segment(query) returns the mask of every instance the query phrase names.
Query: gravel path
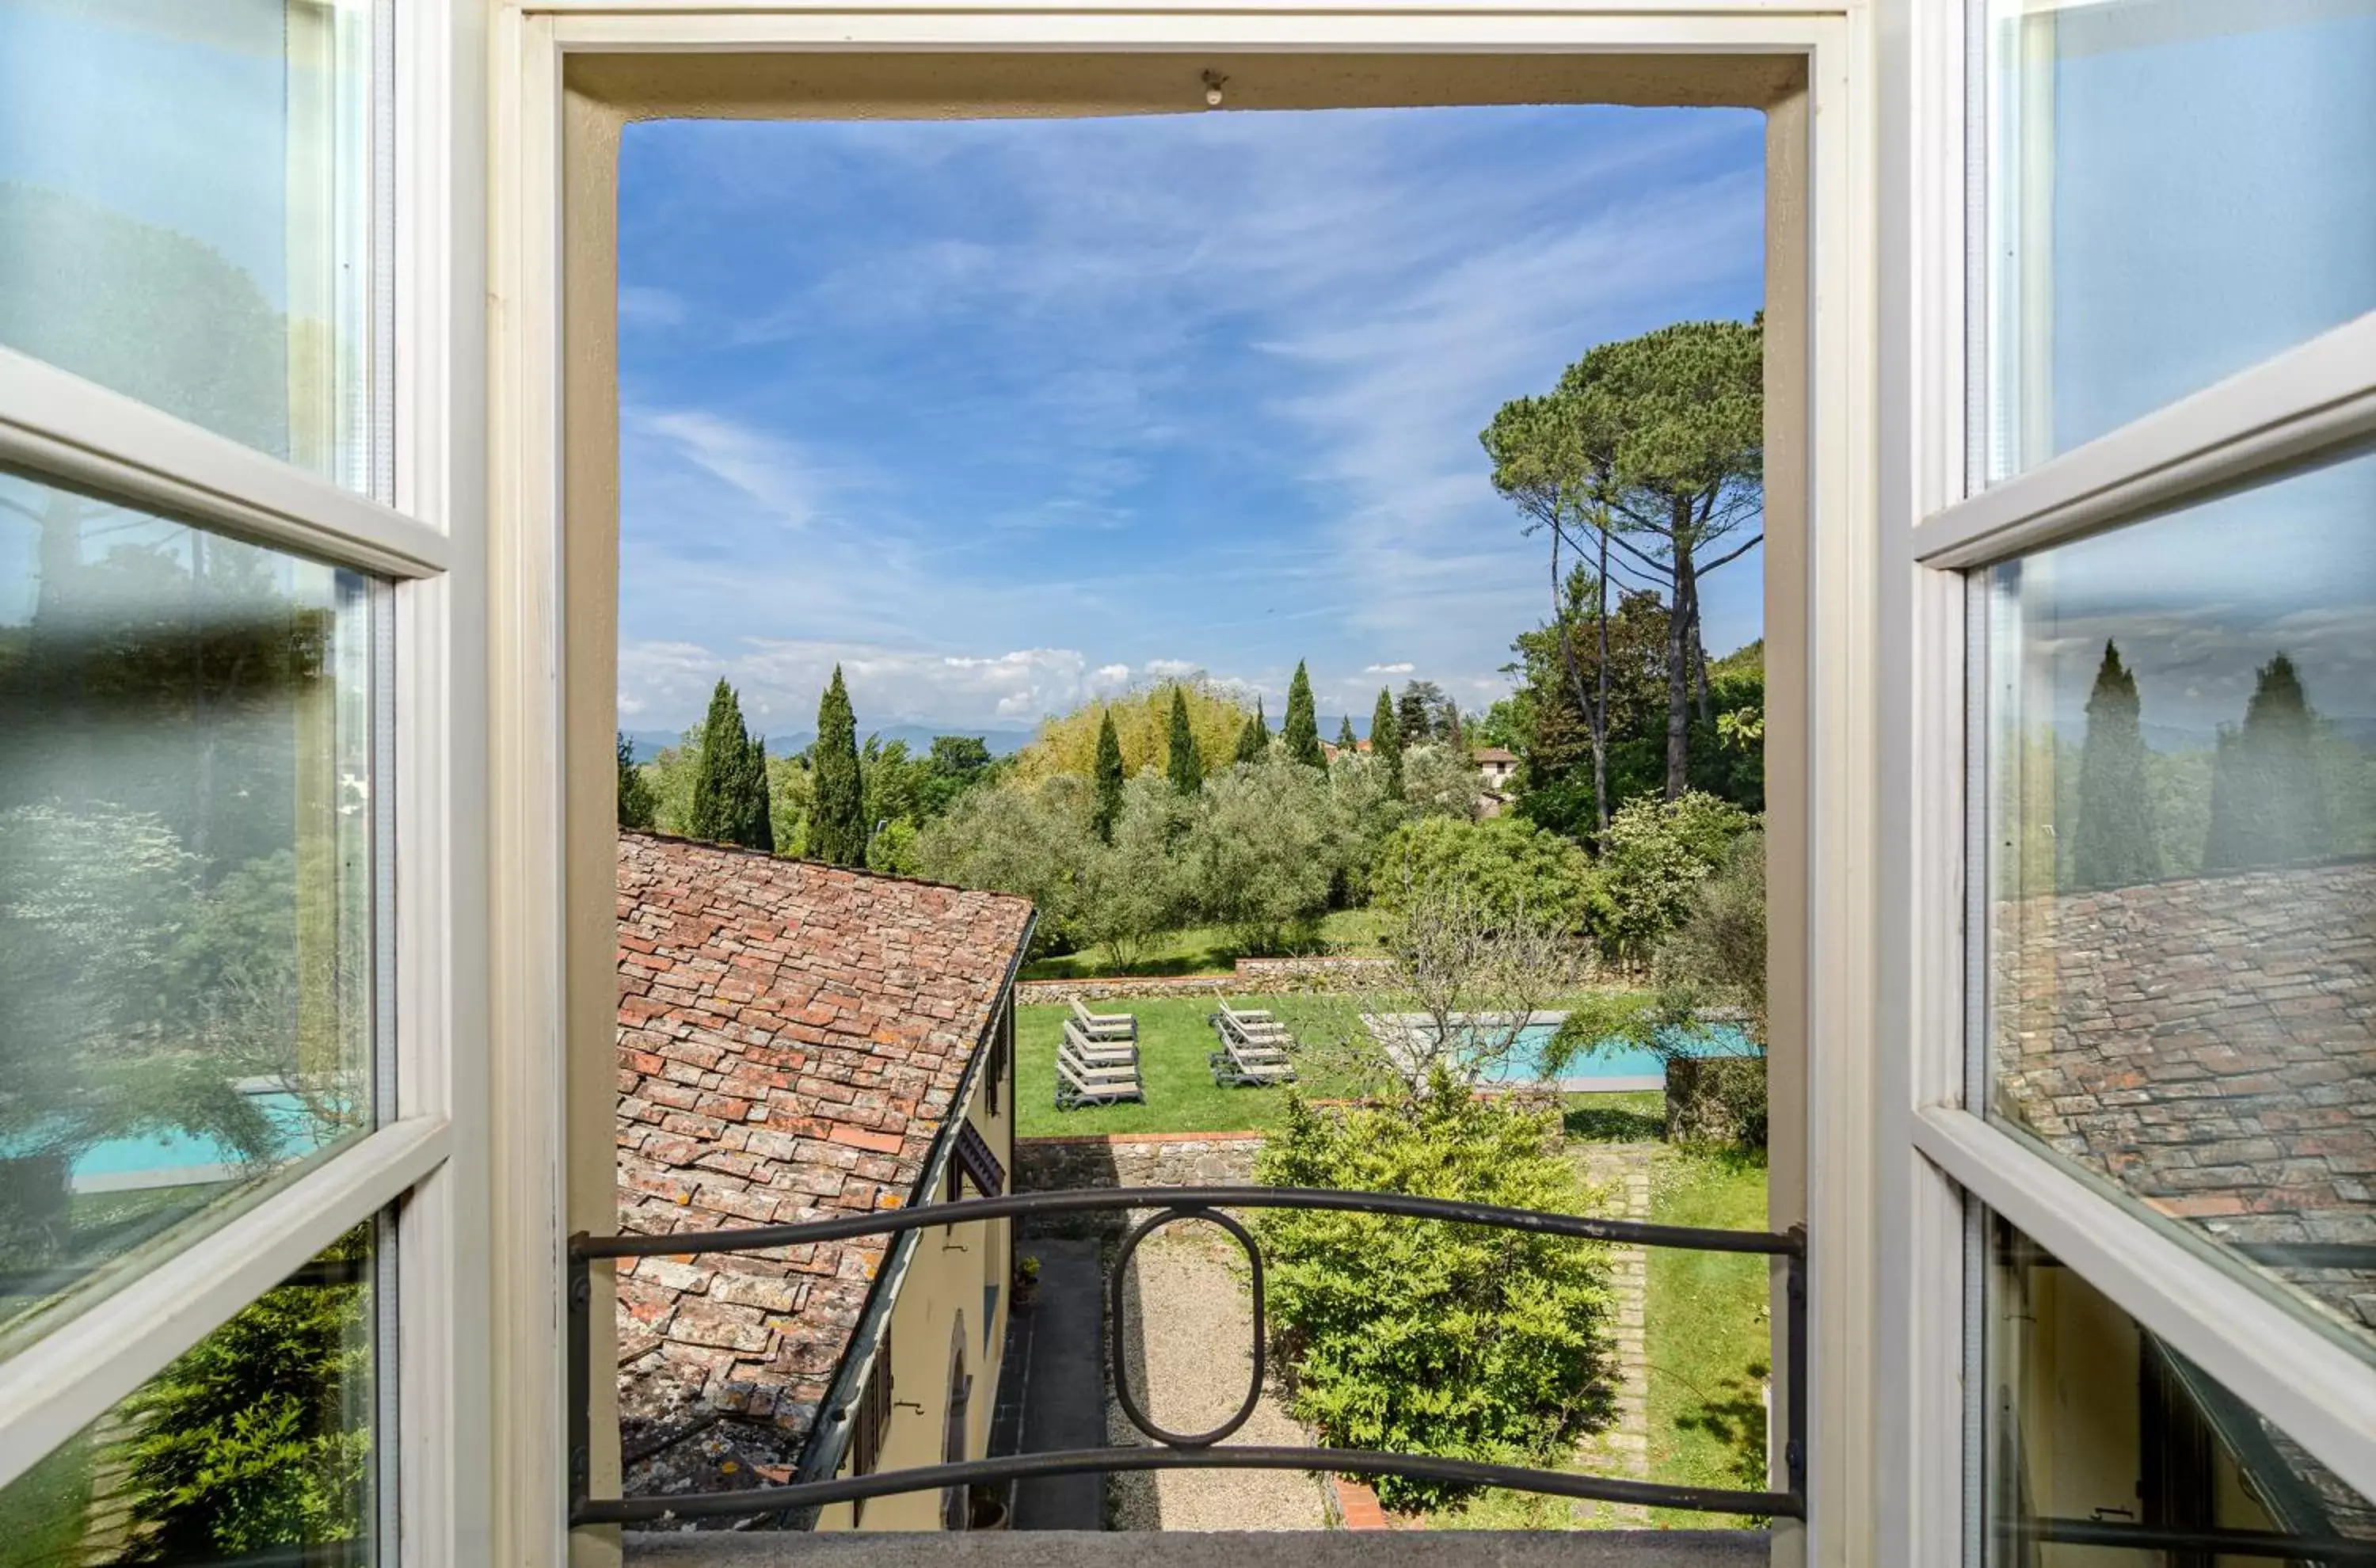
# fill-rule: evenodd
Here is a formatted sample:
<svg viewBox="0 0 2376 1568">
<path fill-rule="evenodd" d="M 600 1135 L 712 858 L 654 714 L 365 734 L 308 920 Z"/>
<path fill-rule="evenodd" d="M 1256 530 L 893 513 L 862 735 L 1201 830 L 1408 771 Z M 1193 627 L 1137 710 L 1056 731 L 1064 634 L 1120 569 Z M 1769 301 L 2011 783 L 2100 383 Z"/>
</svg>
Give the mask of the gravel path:
<svg viewBox="0 0 2376 1568">
<path fill-rule="evenodd" d="M 1138 1248 L 1124 1283 L 1126 1322 L 1122 1329 L 1131 1385 L 1150 1420 L 1170 1431 L 1188 1432 L 1208 1429 L 1229 1418 L 1242 1401 L 1252 1369 L 1252 1317 L 1243 1277 L 1243 1254 L 1233 1241 L 1210 1225 L 1182 1222 L 1158 1232 Z M 1109 1484 L 1109 1510 L 1113 1528 L 1180 1531 L 1325 1528 L 1327 1521 L 1321 1480 L 1300 1473 L 1245 1470 L 1181 1471 L 1114 1475 Z M 1312 1441 L 1267 1388 L 1253 1415 L 1228 1442 L 1245 1444 L 1303 1445 Z M 1146 1442 L 1110 1396 L 1107 1430 L 1114 1443 Z M 1152 1324 L 1144 1306 L 1156 1303 Z"/>
</svg>

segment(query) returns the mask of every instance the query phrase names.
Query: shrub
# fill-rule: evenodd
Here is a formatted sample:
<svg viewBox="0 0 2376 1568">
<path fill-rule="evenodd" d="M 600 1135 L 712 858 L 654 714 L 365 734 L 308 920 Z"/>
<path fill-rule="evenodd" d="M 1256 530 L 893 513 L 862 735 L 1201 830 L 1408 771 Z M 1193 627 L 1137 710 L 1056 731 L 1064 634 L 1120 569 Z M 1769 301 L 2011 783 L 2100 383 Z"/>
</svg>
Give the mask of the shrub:
<svg viewBox="0 0 2376 1568">
<path fill-rule="evenodd" d="M 1294 1412 L 1332 1446 L 1388 1450 L 1530 1467 L 1553 1467 L 1569 1458 L 1579 1437 L 1610 1419 L 1614 1369 L 1604 1248 L 1593 1243 L 1503 1229 L 1335 1212 L 1266 1211 L 1255 1223 L 1269 1265 L 1269 1310 L 1276 1348 L 1291 1372 Z M 1290 1098 L 1285 1124 L 1257 1160 L 1256 1178 L 1268 1184 L 1412 1194 L 1569 1213 L 1586 1213 L 1593 1195 L 1550 1142 L 1555 1122 L 1476 1097 L 1441 1075 L 1428 1096 L 1396 1108 L 1323 1115 Z M 1455 1503 L 1472 1489 L 1389 1477 L 1377 1483 L 1383 1502 L 1398 1508 Z"/>
<path fill-rule="evenodd" d="M 1637 961 L 1649 959 L 1661 940 L 1683 922 L 1700 883 L 1722 861 L 1732 841 L 1752 826 L 1752 818 L 1728 802 L 1701 792 L 1688 791 L 1674 801 L 1646 800 L 1633 802 L 1614 814 L 1602 841 L 1592 921 L 1595 932 L 1612 956 Z"/>
<path fill-rule="evenodd" d="M 267 1292 L 168 1368 L 128 1401 L 129 1426 L 138 1433 L 121 1451 L 136 1544 L 125 1560 L 178 1562 L 243 1557 L 282 1544 L 350 1540 L 367 1521 L 373 1429 L 352 1414 L 371 1407 L 371 1319 L 366 1285 L 355 1282 L 286 1284 Z M 368 1227 L 352 1231 L 321 1255 L 325 1265 L 368 1265 Z"/>
<path fill-rule="evenodd" d="M 1406 824 L 1388 836 L 1379 849 L 1370 882 L 1378 907 L 1403 912 L 1417 890 L 1435 887 L 1456 892 L 1495 916 L 1512 917 L 1523 909 L 1530 919 L 1575 930 L 1587 912 L 1594 876 L 1590 862 L 1577 846 L 1519 817 L 1499 817 L 1479 823 L 1435 815 Z"/>
</svg>

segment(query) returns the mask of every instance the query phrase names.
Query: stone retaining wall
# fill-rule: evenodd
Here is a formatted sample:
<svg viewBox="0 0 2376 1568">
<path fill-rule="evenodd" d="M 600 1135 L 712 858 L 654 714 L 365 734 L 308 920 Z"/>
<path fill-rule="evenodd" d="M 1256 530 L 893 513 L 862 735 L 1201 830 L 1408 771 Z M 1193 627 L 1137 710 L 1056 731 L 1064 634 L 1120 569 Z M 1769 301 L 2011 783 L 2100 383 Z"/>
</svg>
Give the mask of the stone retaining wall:
<svg viewBox="0 0 2376 1568">
<path fill-rule="evenodd" d="M 1015 1144 L 1014 1188 L 1017 1193 L 1077 1188 L 1238 1184 L 1251 1182 L 1254 1160 L 1265 1142 L 1260 1134 L 1206 1134 L 1198 1133 L 1098 1135 L 1018 1138 Z"/>
<path fill-rule="evenodd" d="M 1392 966 L 1384 958 L 1306 957 L 1302 958 L 1239 958 L 1230 975 L 1109 977 L 1021 980 L 1016 987 L 1018 1000 L 1026 1004 L 1062 1004 L 1076 998 L 1085 1002 L 1118 999 L 1230 995 L 1351 990 L 1385 984 Z"/>
</svg>

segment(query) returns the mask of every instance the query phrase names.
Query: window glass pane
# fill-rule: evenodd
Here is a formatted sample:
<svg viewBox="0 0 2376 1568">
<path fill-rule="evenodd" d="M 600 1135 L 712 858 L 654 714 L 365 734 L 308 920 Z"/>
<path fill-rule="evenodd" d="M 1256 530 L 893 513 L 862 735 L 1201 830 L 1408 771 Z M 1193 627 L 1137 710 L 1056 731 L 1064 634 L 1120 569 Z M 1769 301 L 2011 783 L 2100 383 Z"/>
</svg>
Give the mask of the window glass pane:
<svg viewBox="0 0 2376 1568">
<path fill-rule="evenodd" d="M 124 1402 L 0 1491 L 0 1562 L 11 1568 L 85 1568 L 97 1563 L 357 1565 L 374 1562 L 376 1336 L 373 1226 L 367 1222 L 244 1310 Z"/>
<path fill-rule="evenodd" d="M 2019 472 L 2376 307 L 2376 6 L 2366 0 L 1989 0 L 1987 302 L 1990 381 L 1988 478 Z"/>
<path fill-rule="evenodd" d="M 1993 1115 L 2288 1289 L 2362 1350 L 2376 1356 L 2376 457 L 2363 457 L 2049 551 L 1990 570 Z"/>
<path fill-rule="evenodd" d="M 0 0 L 0 342 L 359 490 L 369 488 L 372 0 Z"/>
<path fill-rule="evenodd" d="M 1991 1568 L 2197 1568 L 2263 1562 L 2358 1563 L 2376 1556 L 2376 1509 L 2204 1372 L 2139 1325 L 2092 1287 L 1999 1218 L 1989 1217 L 1984 1330 L 1986 1562 Z"/>
<path fill-rule="evenodd" d="M 22 1343 L 42 1310 L 95 1291 L 368 1129 L 373 1111 L 372 583 L 356 575 L 0 473 L 0 1346 Z"/>
</svg>

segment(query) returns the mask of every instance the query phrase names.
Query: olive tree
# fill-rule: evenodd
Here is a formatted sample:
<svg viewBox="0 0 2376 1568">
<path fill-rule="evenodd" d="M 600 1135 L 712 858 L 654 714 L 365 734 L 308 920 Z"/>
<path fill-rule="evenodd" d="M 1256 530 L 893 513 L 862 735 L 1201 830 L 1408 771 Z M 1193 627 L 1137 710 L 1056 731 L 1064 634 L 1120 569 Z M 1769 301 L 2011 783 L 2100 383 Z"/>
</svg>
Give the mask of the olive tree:
<svg viewBox="0 0 2376 1568">
<path fill-rule="evenodd" d="M 1277 952 L 1304 935 L 1326 907 L 1337 850 L 1324 774 L 1283 755 L 1238 766 L 1206 782 L 1201 804 L 1181 845 L 1205 917 L 1230 928 L 1247 952 Z"/>
<path fill-rule="evenodd" d="M 1081 861 L 1075 885 L 1070 933 L 1079 944 L 1099 946 L 1113 971 L 1126 971 L 1148 940 L 1186 922 L 1194 909 L 1195 889 L 1175 850 L 1197 814 L 1195 803 L 1181 796 L 1163 778 L 1148 770 L 1123 784 L 1108 842 L 1092 835 L 1079 846 Z"/>
<path fill-rule="evenodd" d="M 1484 778 L 1467 750 L 1440 742 L 1408 747 L 1402 757 L 1403 794 L 1410 810 L 1415 815 L 1473 818 L 1485 791 Z"/>
</svg>

